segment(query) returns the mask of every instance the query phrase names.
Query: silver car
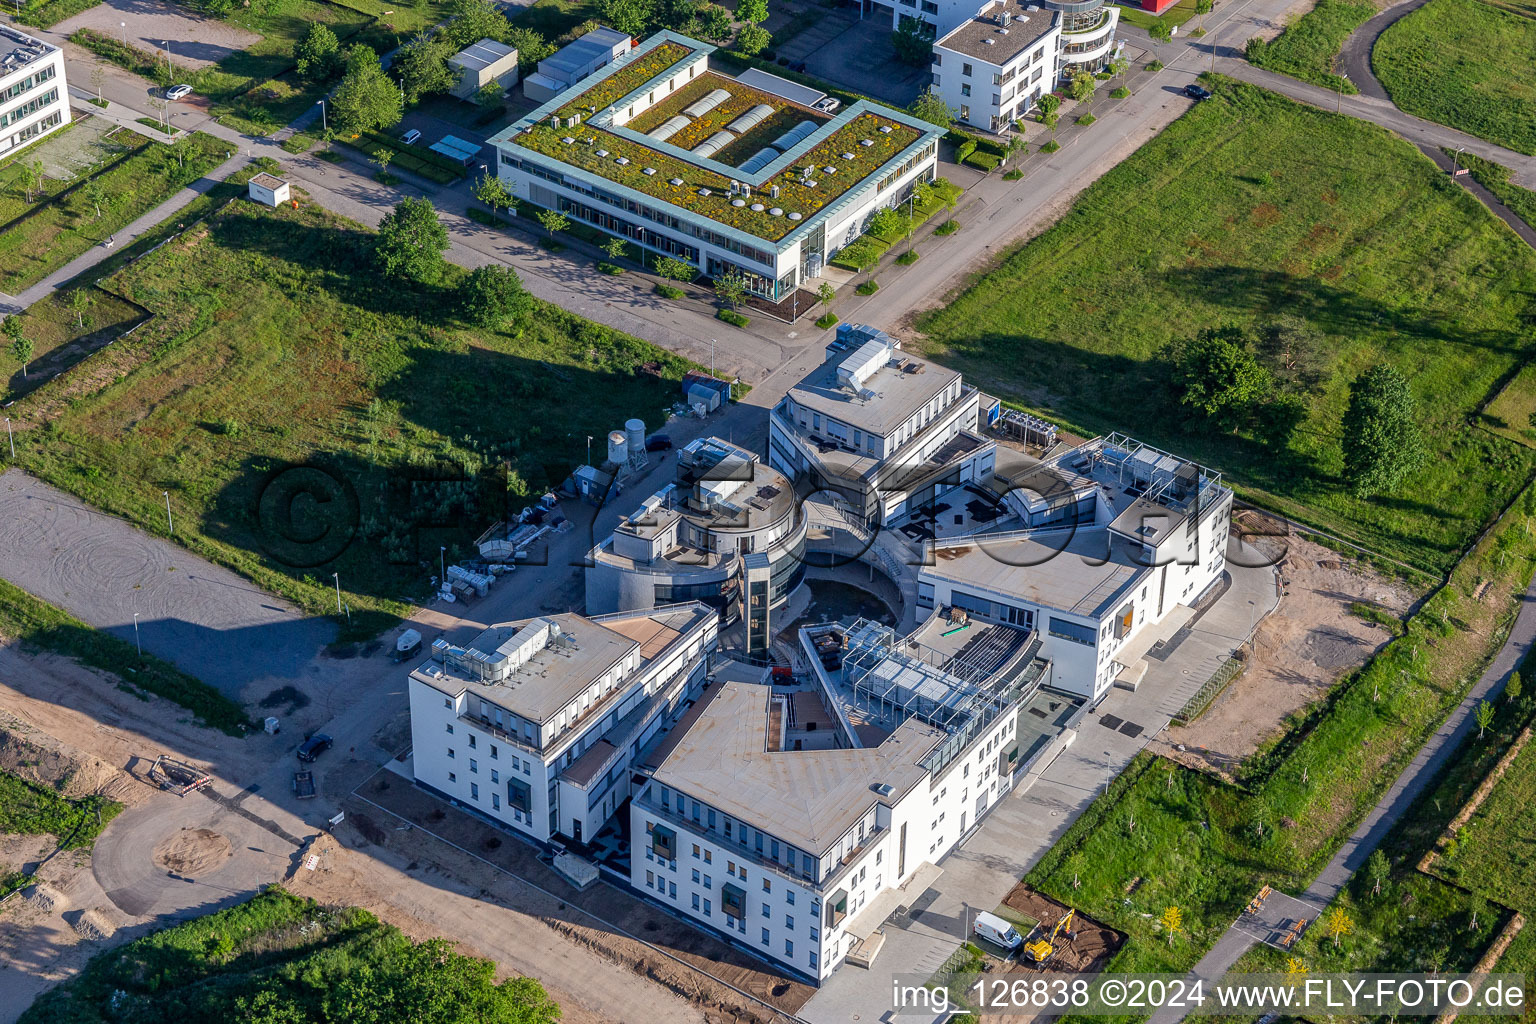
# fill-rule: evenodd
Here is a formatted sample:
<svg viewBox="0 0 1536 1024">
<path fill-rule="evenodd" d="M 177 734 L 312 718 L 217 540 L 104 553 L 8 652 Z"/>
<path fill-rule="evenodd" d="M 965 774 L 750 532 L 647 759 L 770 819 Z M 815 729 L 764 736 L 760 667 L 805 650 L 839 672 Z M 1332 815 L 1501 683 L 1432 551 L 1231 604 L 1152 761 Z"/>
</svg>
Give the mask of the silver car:
<svg viewBox="0 0 1536 1024">
<path fill-rule="evenodd" d="M 167 99 L 174 101 L 179 100 L 191 94 L 193 90 L 191 84 L 178 84 L 167 89 L 165 95 Z"/>
</svg>

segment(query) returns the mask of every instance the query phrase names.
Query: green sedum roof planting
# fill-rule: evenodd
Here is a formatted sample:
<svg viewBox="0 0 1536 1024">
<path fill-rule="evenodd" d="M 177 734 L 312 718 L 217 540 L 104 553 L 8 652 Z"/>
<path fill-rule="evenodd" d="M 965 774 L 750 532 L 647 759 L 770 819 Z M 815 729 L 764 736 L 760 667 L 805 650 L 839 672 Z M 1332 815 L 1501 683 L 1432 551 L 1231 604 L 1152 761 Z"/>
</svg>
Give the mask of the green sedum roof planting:
<svg viewBox="0 0 1536 1024">
<path fill-rule="evenodd" d="M 704 44 L 690 46 L 672 37 L 661 42 L 597 80 L 554 110 L 563 120 L 579 114 L 582 123 L 568 127 L 553 127 L 546 107 L 539 120 L 522 122 L 492 142 L 520 147 L 760 239 L 775 243 L 806 223 L 925 136 L 925 130 L 885 114 L 861 101 L 832 120 L 840 126 L 809 150 L 796 155 L 787 168 L 753 186 L 750 198 L 730 195 L 731 176 L 712 161 L 695 162 L 646 144 L 636 126 L 657 120 L 642 112 L 628 127 L 612 131 L 594 125 L 591 119 L 694 54 L 713 49 Z M 729 90 L 749 92 L 733 80 L 709 71 L 702 79 Z M 749 140 L 751 152 L 774 140 L 750 131 L 734 144 L 737 151 Z M 805 110 L 778 98 L 764 98 L 777 108 L 801 114 Z M 769 185 L 779 186 L 778 198 L 770 198 Z M 826 120 L 825 115 L 795 119 Z"/>
</svg>

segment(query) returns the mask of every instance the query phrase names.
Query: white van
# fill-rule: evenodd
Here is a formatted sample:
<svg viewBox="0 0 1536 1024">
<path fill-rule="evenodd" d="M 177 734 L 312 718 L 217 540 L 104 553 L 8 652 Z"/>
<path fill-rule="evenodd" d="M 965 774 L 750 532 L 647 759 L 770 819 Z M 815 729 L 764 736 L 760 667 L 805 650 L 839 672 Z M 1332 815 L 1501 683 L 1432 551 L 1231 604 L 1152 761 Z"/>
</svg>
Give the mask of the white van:
<svg viewBox="0 0 1536 1024">
<path fill-rule="evenodd" d="M 1024 939 L 1009 922 L 989 912 L 977 912 L 973 926 L 974 933 L 979 937 L 1010 951 L 1019 947 Z"/>
<path fill-rule="evenodd" d="M 419 130 L 412 129 L 405 132 L 401 137 L 401 141 L 407 145 L 413 145 L 420 139 L 422 134 Z"/>
</svg>

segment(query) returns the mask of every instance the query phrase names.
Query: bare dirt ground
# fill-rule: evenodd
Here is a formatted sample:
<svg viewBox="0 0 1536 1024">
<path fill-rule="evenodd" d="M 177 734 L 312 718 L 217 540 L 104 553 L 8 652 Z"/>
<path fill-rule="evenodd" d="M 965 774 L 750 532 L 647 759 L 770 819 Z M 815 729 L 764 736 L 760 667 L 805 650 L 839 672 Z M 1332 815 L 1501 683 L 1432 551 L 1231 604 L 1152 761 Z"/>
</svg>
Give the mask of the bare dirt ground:
<svg viewBox="0 0 1536 1024">
<path fill-rule="evenodd" d="M 227 836 L 207 828 L 184 829 L 164 839 L 154 848 L 153 861 L 159 866 L 181 875 L 194 877 L 211 872 L 228 860 L 231 854 L 231 843 Z"/>
<path fill-rule="evenodd" d="M 71 18 L 55 27 L 64 36 L 81 28 L 88 28 L 119 39 L 126 33 L 128 44 L 152 54 L 160 54 L 168 49 L 173 63 L 178 67 L 200 69 L 217 62 L 234 51 L 245 49 L 261 37 L 222 20 L 200 16 L 177 5 L 149 0 L 107 0 Z"/>
<path fill-rule="evenodd" d="M 810 986 L 774 972 L 766 963 L 728 946 L 631 895 L 603 883 L 579 893 L 543 862 L 532 847 L 438 800 L 393 773 L 382 769 L 361 785 L 347 813 L 361 843 L 379 845 L 440 866 L 455 879 L 461 879 L 535 917 L 563 936 L 703 1007 L 710 1020 L 742 1021 L 768 1020 L 771 1012 L 739 994 L 743 992 L 792 1014 L 815 992 Z M 448 837 L 452 847 L 435 836 Z"/>
<path fill-rule="evenodd" d="M 1124 935 L 1079 913 L 1067 930 L 1070 936 L 1056 941 L 1056 951 L 1046 966 L 1051 971 L 1083 972 L 1097 972 L 1124 943 Z M 1067 907 L 1020 882 L 1004 900 L 1004 905 L 1036 919 L 1047 932 L 1068 911 Z M 1026 963 L 1014 969 L 1033 974 L 1038 969 Z"/>
<path fill-rule="evenodd" d="M 1370 659 L 1392 636 L 1385 628 L 1350 613 L 1351 602 L 1373 603 L 1399 616 L 1407 612 L 1416 596 L 1400 583 L 1317 544 L 1293 536 L 1287 538 L 1288 552 L 1279 564 L 1283 596 L 1277 609 L 1262 621 L 1255 635 L 1254 652 L 1246 671 L 1223 692 L 1205 713 L 1186 727 L 1169 727 L 1151 746 L 1158 752 L 1191 767 L 1228 777 L 1233 768 L 1283 727 L 1288 716 L 1323 696 L 1332 685 Z"/>
</svg>

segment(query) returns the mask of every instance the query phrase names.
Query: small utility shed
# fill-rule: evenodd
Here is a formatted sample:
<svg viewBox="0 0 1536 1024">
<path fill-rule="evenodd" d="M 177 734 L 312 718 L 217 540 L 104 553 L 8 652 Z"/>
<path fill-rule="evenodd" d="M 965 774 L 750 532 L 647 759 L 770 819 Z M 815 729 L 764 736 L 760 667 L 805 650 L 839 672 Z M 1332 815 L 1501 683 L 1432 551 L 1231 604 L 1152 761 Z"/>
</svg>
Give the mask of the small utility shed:
<svg viewBox="0 0 1536 1024">
<path fill-rule="evenodd" d="M 446 60 L 458 72 L 458 82 L 450 91 L 452 95 L 465 100 L 472 100 L 483 86 L 494 82 L 504 90 L 509 90 L 518 80 L 518 50 L 507 45 L 485 37 Z"/>
<path fill-rule="evenodd" d="M 288 181 L 266 172 L 261 172 L 249 179 L 248 186 L 248 197 L 269 206 L 275 207 L 290 200 L 290 187 Z"/>
</svg>

